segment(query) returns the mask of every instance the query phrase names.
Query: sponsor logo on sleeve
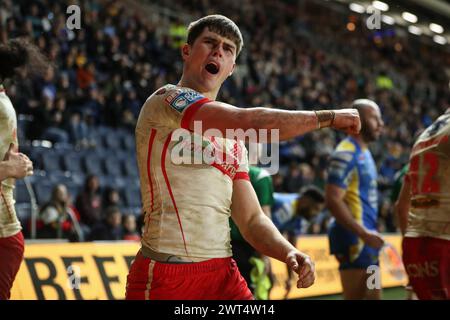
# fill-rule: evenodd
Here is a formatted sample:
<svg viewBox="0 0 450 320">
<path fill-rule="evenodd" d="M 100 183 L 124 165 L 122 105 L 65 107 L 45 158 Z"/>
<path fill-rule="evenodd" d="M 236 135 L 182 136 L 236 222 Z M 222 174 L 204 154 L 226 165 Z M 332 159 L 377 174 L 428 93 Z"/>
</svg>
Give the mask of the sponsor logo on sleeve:
<svg viewBox="0 0 450 320">
<path fill-rule="evenodd" d="M 190 90 L 176 90 L 170 93 L 169 93 L 165 99 L 165 100 L 172 108 L 181 113 L 182 112 L 189 106 L 193 104 L 203 98 L 203 97 L 204 96 L 197 92 Z"/>
</svg>

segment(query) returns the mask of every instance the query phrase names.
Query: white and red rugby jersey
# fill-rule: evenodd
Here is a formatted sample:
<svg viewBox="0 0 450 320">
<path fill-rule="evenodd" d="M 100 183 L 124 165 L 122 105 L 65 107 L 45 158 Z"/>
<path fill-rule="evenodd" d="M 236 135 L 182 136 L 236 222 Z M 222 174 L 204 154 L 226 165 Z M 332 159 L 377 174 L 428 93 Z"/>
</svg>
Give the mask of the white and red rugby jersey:
<svg viewBox="0 0 450 320">
<path fill-rule="evenodd" d="M 13 192 L 15 187 L 15 179 L 10 178 L 2 181 L 0 185 L 1 190 L 0 197 L 0 237 L 9 237 L 18 233 L 22 228 L 15 211 L 15 201 L 13 196 Z M 16 114 L 11 102 L 2 85 L 0 85 L 0 156 L 2 161 L 8 149 L 12 142 L 18 149 L 17 128 Z"/>
<path fill-rule="evenodd" d="M 144 104 L 140 113 L 135 131 L 136 135 L 137 160 L 140 174 L 141 193 L 145 218 L 145 224 L 142 240 L 143 245 L 155 251 L 188 258 L 197 261 L 214 258 L 231 256 L 229 219 L 232 195 L 233 181 L 237 179 L 248 179 L 248 168 L 247 151 L 242 141 L 215 136 L 207 138 L 189 131 L 189 124 L 195 112 L 210 100 L 192 89 L 167 84 L 151 95 Z M 172 141 L 182 130 L 185 138 Z M 207 160 L 197 158 L 207 153 L 211 158 Z M 181 162 L 182 156 L 189 161 Z"/>
<path fill-rule="evenodd" d="M 411 204 L 406 233 L 406 237 L 419 237 L 426 236 L 450 240 L 450 113 L 446 113 L 440 117 L 420 135 L 413 147 L 410 159 L 409 171 L 406 177 L 410 181 L 411 187 Z"/>
</svg>

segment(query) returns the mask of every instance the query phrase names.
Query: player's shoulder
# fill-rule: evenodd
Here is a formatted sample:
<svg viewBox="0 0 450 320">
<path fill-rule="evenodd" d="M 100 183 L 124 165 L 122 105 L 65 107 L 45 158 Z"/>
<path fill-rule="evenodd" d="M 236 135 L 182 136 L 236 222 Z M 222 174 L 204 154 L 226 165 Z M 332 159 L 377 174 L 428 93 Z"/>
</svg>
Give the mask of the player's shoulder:
<svg viewBox="0 0 450 320">
<path fill-rule="evenodd" d="M 356 143 L 351 139 L 349 138 L 345 138 L 347 139 L 343 139 L 337 146 L 335 150 L 337 152 L 347 152 L 352 153 L 356 152 L 358 148 L 357 147 Z"/>
<path fill-rule="evenodd" d="M 335 149 L 331 157 L 332 161 L 336 160 L 347 163 L 351 163 L 357 156 L 359 148 L 353 140 L 349 138 L 346 138 L 339 143 Z"/>
<path fill-rule="evenodd" d="M 178 86 L 172 84 L 168 84 L 158 89 L 148 98 L 146 103 L 151 104 L 155 103 L 165 105 L 180 113 L 187 107 L 205 98 L 202 94 L 190 88 Z"/>
</svg>

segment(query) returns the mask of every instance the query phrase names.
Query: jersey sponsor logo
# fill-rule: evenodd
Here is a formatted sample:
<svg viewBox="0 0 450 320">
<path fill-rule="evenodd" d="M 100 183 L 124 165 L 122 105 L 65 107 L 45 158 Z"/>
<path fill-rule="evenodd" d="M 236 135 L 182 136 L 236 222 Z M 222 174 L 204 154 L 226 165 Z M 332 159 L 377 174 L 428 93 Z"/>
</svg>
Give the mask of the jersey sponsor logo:
<svg viewBox="0 0 450 320">
<path fill-rule="evenodd" d="M 422 263 L 418 263 L 414 264 L 415 263 L 408 264 L 406 265 L 406 269 L 409 276 L 409 277 L 414 278 L 424 278 L 437 277 L 439 274 L 439 263 L 436 259 L 435 261 L 426 261 Z"/>
<path fill-rule="evenodd" d="M 214 137 L 205 138 L 200 136 L 196 138 L 192 134 L 192 139 L 180 140 L 176 142 L 172 148 L 171 157 L 171 162 L 178 165 L 183 164 L 205 164 L 210 165 L 216 168 L 233 179 L 239 167 L 242 160 L 242 150 L 238 143 L 234 143 L 233 146 L 227 144 L 225 140 L 219 140 Z"/>
<path fill-rule="evenodd" d="M 205 97 L 199 93 L 192 90 L 176 90 L 168 94 L 165 100 L 172 108 L 181 113 L 182 112 L 189 106 Z"/>
<path fill-rule="evenodd" d="M 175 90 L 174 90 L 168 93 L 165 99 L 165 101 L 169 104 L 173 102 L 175 98 L 179 96 L 182 92 L 181 90 L 177 89 Z"/>
</svg>

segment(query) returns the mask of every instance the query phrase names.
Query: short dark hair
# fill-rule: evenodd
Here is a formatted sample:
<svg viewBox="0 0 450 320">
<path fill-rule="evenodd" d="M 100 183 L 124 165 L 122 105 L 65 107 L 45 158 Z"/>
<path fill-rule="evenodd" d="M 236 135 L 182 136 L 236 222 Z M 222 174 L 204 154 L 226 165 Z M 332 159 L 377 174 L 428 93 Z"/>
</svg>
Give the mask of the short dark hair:
<svg viewBox="0 0 450 320">
<path fill-rule="evenodd" d="M 320 203 L 324 203 L 325 201 L 325 197 L 323 191 L 319 188 L 315 186 L 311 185 L 305 187 L 300 190 L 300 196 L 303 197 L 308 197 L 315 201 L 316 202 Z"/>
<path fill-rule="evenodd" d="M 236 56 L 238 56 L 243 46 L 243 38 L 241 33 L 239 29 L 235 23 L 230 19 L 222 15 L 214 15 L 209 15 L 201 18 L 189 24 L 188 28 L 187 43 L 192 46 L 195 41 L 200 35 L 206 27 L 212 32 L 214 32 L 221 36 L 233 41 L 236 46 Z"/>
</svg>

